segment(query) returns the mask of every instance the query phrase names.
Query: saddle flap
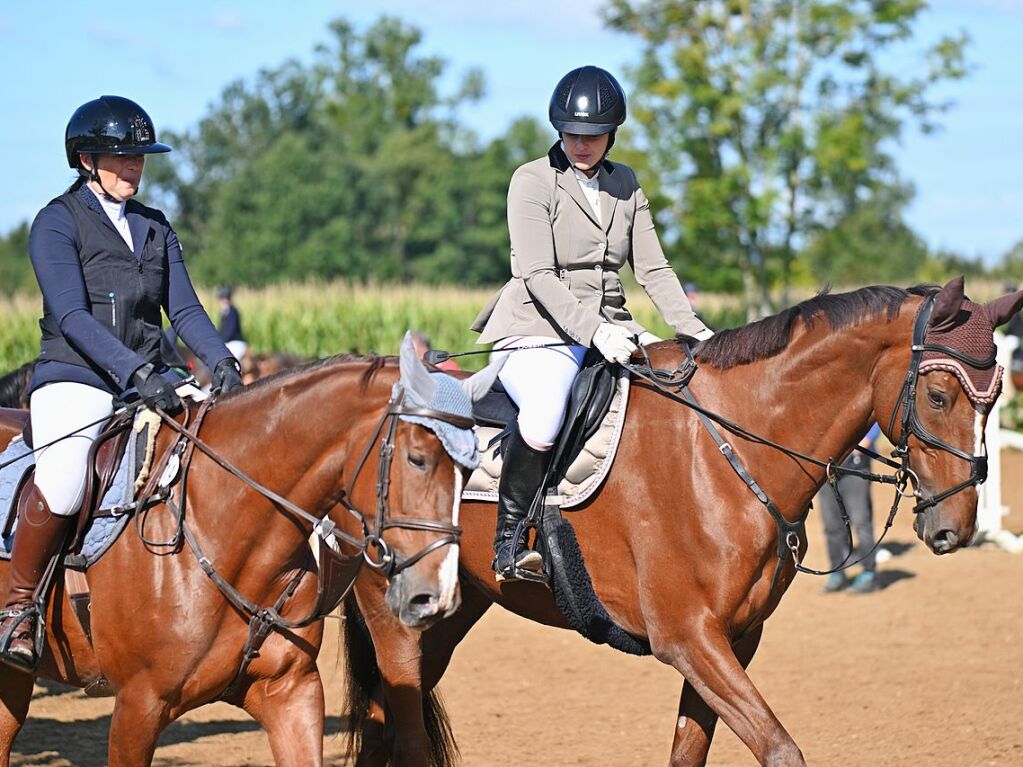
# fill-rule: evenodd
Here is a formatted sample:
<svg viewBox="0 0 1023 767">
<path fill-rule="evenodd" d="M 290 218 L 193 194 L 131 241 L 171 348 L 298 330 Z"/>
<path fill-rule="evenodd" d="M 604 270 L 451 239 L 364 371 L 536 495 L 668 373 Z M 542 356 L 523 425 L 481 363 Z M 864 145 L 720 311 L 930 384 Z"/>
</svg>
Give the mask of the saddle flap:
<svg viewBox="0 0 1023 767">
<path fill-rule="evenodd" d="M 473 417 L 478 425 L 489 426 L 504 429 L 517 419 L 518 409 L 498 379 L 484 397 L 473 404 Z"/>
</svg>

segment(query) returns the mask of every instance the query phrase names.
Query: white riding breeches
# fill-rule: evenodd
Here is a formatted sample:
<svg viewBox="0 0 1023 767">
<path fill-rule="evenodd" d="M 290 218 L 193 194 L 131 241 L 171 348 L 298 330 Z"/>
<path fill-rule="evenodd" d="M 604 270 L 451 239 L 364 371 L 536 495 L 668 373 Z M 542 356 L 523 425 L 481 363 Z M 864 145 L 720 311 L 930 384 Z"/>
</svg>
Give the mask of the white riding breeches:
<svg viewBox="0 0 1023 767">
<path fill-rule="evenodd" d="M 523 440 L 535 450 L 546 451 L 552 448 L 563 421 L 571 388 L 588 347 L 576 345 L 560 345 L 549 348 L 519 349 L 524 346 L 536 346 L 562 343 L 558 338 L 538 336 L 514 336 L 500 340 L 494 347 L 495 353 L 509 349 L 508 358 L 499 375 L 502 384 L 519 409 L 518 426 Z"/>
<path fill-rule="evenodd" d="M 113 398 L 110 393 L 87 385 L 71 382 L 58 382 L 43 386 L 32 393 L 30 404 L 33 443 L 38 448 L 66 435 L 73 435 L 37 452 L 36 457 L 35 483 L 54 515 L 67 516 L 77 513 L 83 499 L 89 448 L 106 424 L 103 419 L 113 414 Z"/>
</svg>

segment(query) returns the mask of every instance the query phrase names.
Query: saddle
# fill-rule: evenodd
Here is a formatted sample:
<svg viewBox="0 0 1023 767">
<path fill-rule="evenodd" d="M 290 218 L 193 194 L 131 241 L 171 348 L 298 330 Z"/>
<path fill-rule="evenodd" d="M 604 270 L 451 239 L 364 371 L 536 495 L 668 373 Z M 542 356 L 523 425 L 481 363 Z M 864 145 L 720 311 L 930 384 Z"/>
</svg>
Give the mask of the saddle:
<svg viewBox="0 0 1023 767">
<path fill-rule="evenodd" d="M 571 390 L 564 423 L 552 452 L 551 461 L 550 484 L 559 488 L 560 494 L 548 500 L 563 506 L 577 506 L 596 489 L 606 475 L 620 435 L 628 388 L 628 375 L 623 369 L 608 365 L 598 353 L 587 356 Z M 501 443 L 515 426 L 518 409 L 498 380 L 487 395 L 474 406 L 474 417 L 477 423 L 477 435 L 483 448 L 483 463 L 472 474 L 466 485 L 462 498 L 496 502 L 501 464 Z"/>
<path fill-rule="evenodd" d="M 99 557 L 84 555 L 82 550 L 86 532 L 91 528 L 101 506 L 110 506 L 112 510 L 103 516 L 117 513 L 128 492 L 111 492 L 123 459 L 135 464 L 124 468 L 139 471 L 147 456 L 141 451 L 148 440 L 139 441 L 135 456 L 125 457 L 131 431 L 132 422 L 130 416 L 123 414 L 111 418 L 90 449 L 83 502 L 78 514 L 75 532 L 66 553 L 68 565 L 83 568 Z M 14 471 L 15 492 L 0 493 L 0 541 L 7 543 L 15 533 L 18 519 L 24 516 L 27 500 L 27 488 L 34 476 L 35 467 L 31 451 L 33 445 L 28 411 L 1 410 L 0 415 L 0 431 L 22 431 L 22 445 L 19 451 L 25 458 L 4 472 L 7 482 L 13 480 L 9 472 Z M 13 442 L 3 454 L 9 454 L 18 448 Z M 3 516 L 8 510 L 4 500 L 10 500 L 10 512 Z"/>
</svg>

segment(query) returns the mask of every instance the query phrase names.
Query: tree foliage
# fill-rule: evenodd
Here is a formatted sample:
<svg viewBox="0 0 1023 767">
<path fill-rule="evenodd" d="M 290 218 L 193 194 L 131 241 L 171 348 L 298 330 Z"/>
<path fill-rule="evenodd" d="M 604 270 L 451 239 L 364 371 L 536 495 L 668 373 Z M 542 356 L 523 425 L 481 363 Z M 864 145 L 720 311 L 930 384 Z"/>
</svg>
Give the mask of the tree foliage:
<svg viewBox="0 0 1023 767">
<path fill-rule="evenodd" d="M 710 259 L 730 279 L 743 281 L 749 303 L 761 312 L 773 308 L 772 288 L 780 286 L 783 300 L 795 273 L 797 254 L 811 236 L 842 223 L 862 229 L 869 214 L 900 183 L 892 150 L 905 125 L 912 122 L 929 131 L 944 105 L 928 98 L 935 83 L 964 76 L 964 37 L 945 37 L 929 49 L 918 72 L 892 71 L 890 52 L 912 36 L 914 23 L 925 4 L 919 0 L 762 0 L 611 0 L 605 14 L 611 27 L 640 36 L 647 44 L 641 61 L 633 70 L 635 85 L 631 121 L 662 175 L 661 186 L 673 203 L 665 213 L 675 239 L 674 255 L 680 263 Z"/>
<path fill-rule="evenodd" d="M 446 63 L 437 57 L 419 55 L 420 32 L 386 17 L 361 34 L 343 20 L 330 25 L 331 40 L 318 48 L 314 64 L 304 67 L 291 60 L 278 69 L 260 72 L 252 84 L 233 83 L 193 133 L 173 138 L 184 148 L 184 162 L 162 170 L 155 183 L 173 204 L 183 239 L 198 245 L 191 269 L 202 280 L 261 284 L 280 279 L 298 280 L 314 276 L 403 281 L 493 283 L 506 277 L 507 237 L 504 211 L 507 182 L 515 166 L 544 151 L 549 140 L 533 121 L 518 122 L 483 149 L 455 118 L 456 109 L 480 99 L 484 88 L 481 74 L 470 70 L 452 94 L 441 94 L 439 84 Z"/>
</svg>

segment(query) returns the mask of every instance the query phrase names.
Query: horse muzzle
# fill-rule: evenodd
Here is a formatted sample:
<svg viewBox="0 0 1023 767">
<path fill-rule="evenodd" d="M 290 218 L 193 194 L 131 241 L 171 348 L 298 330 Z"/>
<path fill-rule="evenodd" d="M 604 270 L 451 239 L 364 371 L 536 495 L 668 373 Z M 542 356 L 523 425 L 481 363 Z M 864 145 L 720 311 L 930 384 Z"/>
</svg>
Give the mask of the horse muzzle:
<svg viewBox="0 0 1023 767">
<path fill-rule="evenodd" d="M 460 594 L 457 590 L 445 596 L 446 589 L 440 584 L 423 577 L 413 569 L 408 569 L 392 577 L 386 592 L 386 601 L 393 614 L 406 626 L 413 629 L 424 630 L 451 614 L 460 606 Z"/>
<path fill-rule="evenodd" d="M 949 554 L 968 544 L 973 535 L 973 531 L 954 524 L 941 513 L 939 505 L 920 513 L 915 517 L 913 527 L 919 538 L 937 555 Z"/>
</svg>

